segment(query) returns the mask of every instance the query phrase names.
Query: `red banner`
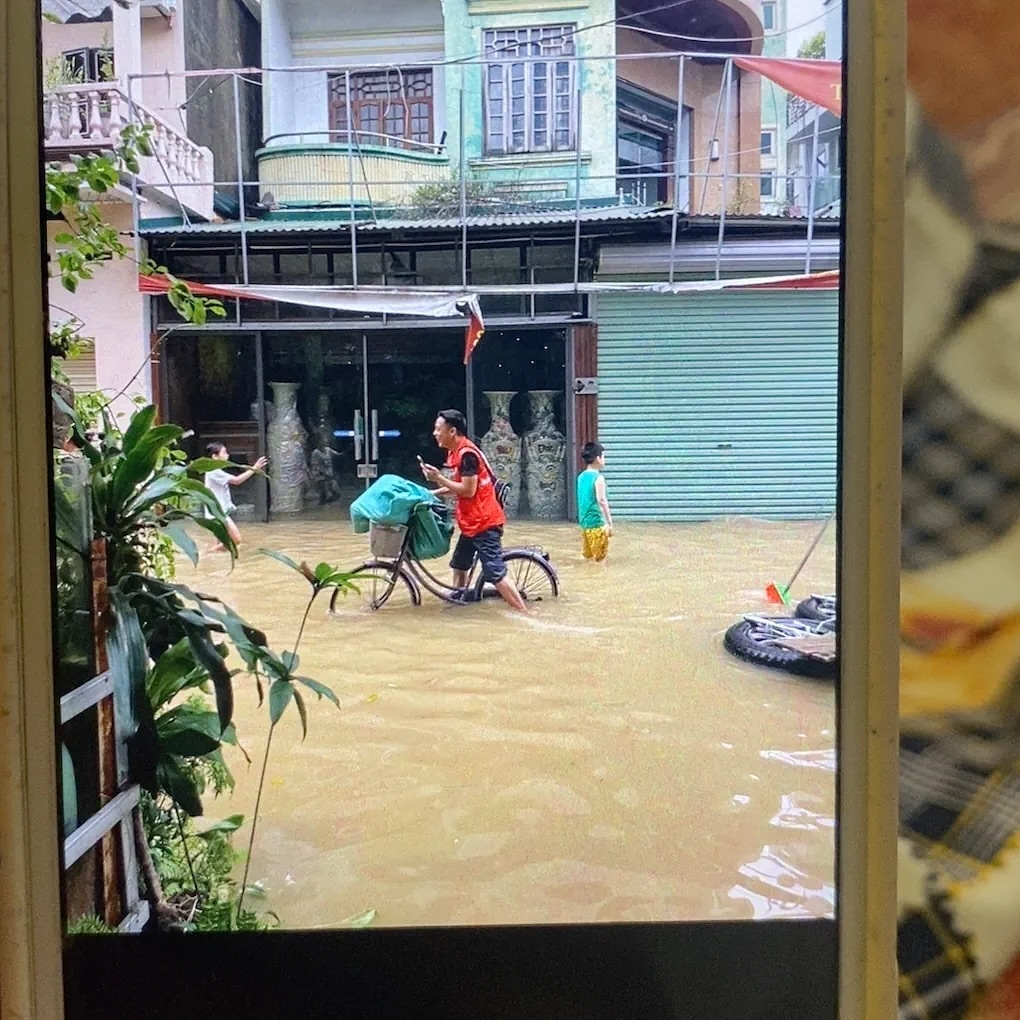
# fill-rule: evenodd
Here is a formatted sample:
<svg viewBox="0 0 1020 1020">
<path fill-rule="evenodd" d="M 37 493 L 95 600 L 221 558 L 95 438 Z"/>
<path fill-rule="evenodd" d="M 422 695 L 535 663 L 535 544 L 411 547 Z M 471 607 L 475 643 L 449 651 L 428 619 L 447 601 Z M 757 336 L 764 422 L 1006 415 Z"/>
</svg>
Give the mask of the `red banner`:
<svg viewBox="0 0 1020 1020">
<path fill-rule="evenodd" d="M 842 109 L 842 65 L 840 61 L 759 57 L 737 57 L 733 61 L 743 69 L 761 74 L 783 89 L 825 109 L 840 117 Z"/>
</svg>

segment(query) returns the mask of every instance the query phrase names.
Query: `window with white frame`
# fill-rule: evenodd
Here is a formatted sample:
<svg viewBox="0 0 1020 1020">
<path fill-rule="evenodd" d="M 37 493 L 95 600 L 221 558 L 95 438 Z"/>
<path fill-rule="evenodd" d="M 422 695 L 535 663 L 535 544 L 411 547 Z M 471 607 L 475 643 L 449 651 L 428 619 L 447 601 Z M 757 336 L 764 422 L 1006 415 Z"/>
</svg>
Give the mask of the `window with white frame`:
<svg viewBox="0 0 1020 1020">
<path fill-rule="evenodd" d="M 575 55 L 574 26 L 562 25 L 484 31 L 485 69 L 485 152 L 492 155 L 515 153 L 573 150 L 576 141 L 577 104 L 574 65 L 567 59 Z"/>
<path fill-rule="evenodd" d="M 762 128 L 760 135 L 760 153 L 762 157 L 775 157 L 776 153 L 775 148 L 775 129 L 769 128 Z"/>
<path fill-rule="evenodd" d="M 761 174 L 760 183 L 760 194 L 762 198 L 773 198 L 775 195 L 775 187 L 776 175 L 772 172 Z"/>
<path fill-rule="evenodd" d="M 777 30 L 777 3 L 772 0 L 766 0 L 762 4 L 762 24 L 766 32 L 773 32 Z"/>
</svg>

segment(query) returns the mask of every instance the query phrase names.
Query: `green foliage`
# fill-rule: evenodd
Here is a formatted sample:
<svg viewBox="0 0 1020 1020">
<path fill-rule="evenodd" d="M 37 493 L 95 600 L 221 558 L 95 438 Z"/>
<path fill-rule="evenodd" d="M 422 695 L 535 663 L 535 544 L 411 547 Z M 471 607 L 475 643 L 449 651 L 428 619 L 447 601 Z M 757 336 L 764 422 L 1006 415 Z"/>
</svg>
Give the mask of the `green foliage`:
<svg viewBox="0 0 1020 1020">
<path fill-rule="evenodd" d="M 62 87 L 80 84 L 84 82 L 83 68 L 76 68 L 63 54 L 49 59 L 45 62 L 43 77 L 45 90 L 49 92 Z"/>
<path fill-rule="evenodd" d="M 199 831 L 190 819 L 175 816 L 172 806 L 164 799 L 143 794 L 141 804 L 143 824 L 153 861 L 166 895 L 171 902 L 189 906 L 189 919 L 183 924 L 186 931 L 267 931 L 279 921 L 273 914 L 261 916 L 249 911 L 237 909 L 238 887 L 230 875 L 240 856 L 231 846 L 231 838 L 244 822 L 243 816 L 233 815 Z"/>
<path fill-rule="evenodd" d="M 140 173 L 140 158 L 153 156 L 150 125 L 127 124 L 122 128 L 117 144 L 110 152 L 71 155 L 69 164 L 52 163 L 46 167 L 44 189 L 46 208 L 51 217 L 62 220 L 66 228 L 55 236 L 55 266 L 51 272 L 59 277 L 64 288 L 74 294 L 83 281 L 93 280 L 97 265 L 111 260 L 131 257 L 131 252 L 118 233 L 104 218 L 94 198 L 108 193 L 119 184 L 123 175 Z M 147 274 L 162 274 L 168 278 L 170 302 L 186 321 L 203 325 L 210 316 L 223 317 L 226 313 L 221 301 L 195 296 L 185 282 L 171 276 L 165 269 L 147 260 L 140 268 Z M 82 324 L 74 320 L 69 324 L 63 324 L 51 332 L 51 349 L 55 356 L 66 357 Z M 51 65 L 47 71 L 47 81 L 60 79 L 63 65 Z"/>
<path fill-rule="evenodd" d="M 452 179 L 419 186 L 412 191 L 407 202 L 409 215 L 413 217 L 431 218 L 454 217 L 460 215 L 463 202 L 467 215 L 481 215 L 494 212 L 514 212 L 521 213 L 541 211 L 548 206 L 548 201 L 529 191 L 522 181 L 494 181 L 467 178 L 462 194 L 460 180 Z"/>
<path fill-rule="evenodd" d="M 267 649 L 260 659 L 257 666 L 270 678 L 269 703 L 271 725 L 275 726 L 291 703 L 295 704 L 301 720 L 303 735 L 307 736 L 307 712 L 302 692 L 294 685 L 299 685 L 315 694 L 318 699 L 326 698 L 339 708 L 339 702 L 332 690 L 325 685 L 308 677 L 296 675 L 300 661 L 297 652 L 308 616 L 315 601 L 323 591 L 337 589 L 344 592 L 358 591 L 350 575 L 324 562 L 318 564 L 314 569 L 306 562 L 298 563 L 281 552 L 263 549 L 262 553 L 285 565 L 305 578 L 311 588 L 311 593 L 295 643 L 295 651 L 276 656 Z M 259 692 L 261 699 L 262 691 L 260 682 Z"/>
<path fill-rule="evenodd" d="M 51 350 L 55 358 L 72 359 L 82 356 L 86 351 L 94 348 L 94 338 L 83 336 L 81 332 L 85 323 L 73 317 L 55 325 L 51 324 L 50 331 L 50 338 Z"/>
<path fill-rule="evenodd" d="M 164 794 L 192 817 L 202 813 L 201 795 L 210 782 L 217 793 L 233 787 L 233 778 L 223 758 L 221 747 L 223 743 L 237 744 L 233 723 L 222 724 L 220 715 L 212 710 L 204 694 L 193 694 L 181 703 L 178 698 L 186 692 L 206 689 L 210 681 L 210 673 L 198 663 L 191 643 L 185 638 L 163 653 L 147 673 L 145 685 L 157 745 L 154 749 L 156 760 L 156 792 Z"/>
<path fill-rule="evenodd" d="M 94 914 L 86 914 L 67 924 L 66 934 L 70 936 L 80 935 L 113 934 L 117 931 L 108 925 L 104 921 Z"/>
<path fill-rule="evenodd" d="M 812 59 L 824 59 L 825 55 L 825 48 L 826 36 L 824 31 L 820 31 L 804 42 L 798 50 L 798 57 Z"/>
<path fill-rule="evenodd" d="M 206 459 L 188 463 L 178 444 L 185 431 L 176 425 L 156 425 L 156 407 L 147 404 L 132 415 L 126 430 L 122 434 L 107 407 L 100 408 L 104 431 L 102 439 L 95 445 L 85 440 L 88 428 L 80 415 L 53 394 L 58 408 L 71 416 L 73 433 L 89 464 L 93 520 L 96 537 L 107 539 L 111 578 L 141 571 L 145 565 L 145 552 L 153 528 L 164 532 L 196 564 L 198 555 L 195 542 L 180 525 L 189 520 L 210 533 L 233 554 L 237 552 L 227 530 L 226 517 L 212 493 L 192 475 L 211 470 Z"/>
<path fill-rule="evenodd" d="M 217 318 L 225 318 L 226 310 L 219 300 L 202 297 L 196 297 L 186 283 L 170 273 L 166 267 L 158 264 L 153 260 L 145 259 L 141 266 L 141 271 L 147 275 L 160 275 L 166 278 L 168 285 L 167 297 L 170 304 L 186 322 L 197 325 L 204 325 L 210 316 Z"/>
</svg>

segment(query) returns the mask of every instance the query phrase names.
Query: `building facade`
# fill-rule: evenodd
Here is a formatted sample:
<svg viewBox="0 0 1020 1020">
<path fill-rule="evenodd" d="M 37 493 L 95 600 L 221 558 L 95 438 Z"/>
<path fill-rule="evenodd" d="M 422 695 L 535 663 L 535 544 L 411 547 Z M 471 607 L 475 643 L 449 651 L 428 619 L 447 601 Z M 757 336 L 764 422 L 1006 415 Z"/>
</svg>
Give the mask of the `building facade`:
<svg viewBox="0 0 1020 1020">
<path fill-rule="evenodd" d="M 232 103 L 228 121 L 209 99 L 209 89 L 195 92 L 178 72 L 192 66 L 229 66 L 229 59 L 258 59 L 249 46 L 256 20 L 237 0 L 185 11 L 179 0 L 145 0 L 127 7 L 104 0 L 43 0 L 42 26 L 45 157 L 48 162 L 62 163 L 77 154 L 112 150 L 123 126 L 131 122 L 148 126 L 154 154 L 142 157 L 138 174 L 122 173 L 120 184 L 103 196 L 103 216 L 123 237 L 134 238 L 139 220 L 175 215 L 191 223 L 212 220 L 222 203 L 214 186 L 216 167 L 236 156 Z M 151 396 L 151 374 L 148 363 L 153 337 L 150 301 L 137 291 L 138 259 L 130 258 L 104 264 L 72 295 L 55 279 L 50 283 L 51 322 L 79 319 L 83 335 L 95 338 L 95 347 L 63 365 L 76 389 L 115 395 L 118 413 L 131 409 L 131 396 Z M 48 228 L 51 259 L 60 225 L 52 222 Z M 219 35 L 209 26 L 210 15 L 218 12 L 223 30 Z M 259 107 L 248 143 L 261 132 Z M 229 42 L 248 38 L 247 56 Z M 251 108 L 251 97 L 245 97 L 242 112 Z"/>
<path fill-rule="evenodd" d="M 308 0 L 263 0 L 260 71 L 245 70 L 220 87 L 229 96 L 255 81 L 261 90 L 262 134 L 250 155 L 258 181 L 246 180 L 246 153 L 221 172 L 238 204 L 205 220 L 154 206 L 139 213 L 139 237 L 155 259 L 185 281 L 261 288 L 258 296 L 225 299 L 227 319 L 199 326 L 184 325 L 164 298 L 147 298 L 153 330 L 165 334 L 152 384 L 164 415 L 191 430 L 196 451 L 208 440 L 223 440 L 240 461 L 266 452 L 279 463 L 284 433 L 300 448 L 290 480 L 254 481 L 239 500 L 256 515 L 307 510 L 339 512 L 380 473 L 416 476 L 418 454 L 436 457 L 430 426 L 439 407 L 462 407 L 475 436 L 508 452 L 518 516 L 564 519 L 572 512 L 571 478 L 584 440 L 607 436 L 618 450 L 611 470 L 631 480 L 647 468 L 648 435 L 627 438 L 649 399 L 666 409 L 676 372 L 664 368 L 639 381 L 649 344 L 673 368 L 705 366 L 689 323 L 720 317 L 704 356 L 740 369 L 732 386 L 746 385 L 747 424 L 764 395 L 760 379 L 742 372 L 758 355 L 778 367 L 816 356 L 819 365 L 807 391 L 830 407 L 814 457 L 821 459 L 834 426 L 835 303 L 817 295 L 670 293 L 671 284 L 836 268 L 839 224 L 831 220 L 806 233 L 803 219 L 770 215 L 761 205 L 761 79 L 733 63 L 733 54 L 760 54 L 768 9 L 731 0 L 699 0 L 669 8 L 636 0 L 449 0 L 443 4 L 388 0 L 355 11 L 326 9 Z M 487 330 L 466 364 L 463 320 L 334 308 L 276 289 L 297 286 L 405 295 L 466 292 L 478 295 Z M 745 444 L 725 428 L 725 401 L 705 402 L 700 426 L 686 412 L 674 422 L 704 443 L 701 458 L 789 460 L 798 454 L 780 429 Z M 683 474 L 654 506 L 623 503 L 621 514 L 681 521 L 727 511 L 725 505 L 696 498 Z M 755 504 L 764 515 L 811 516 L 831 474 L 820 468 L 801 498 L 770 502 L 764 490 Z M 799 416 L 820 414 L 784 382 L 776 392 Z M 209 83 L 191 72 L 186 96 L 199 95 Z M 245 138 L 243 115 L 225 132 Z M 783 333 L 793 316 L 800 324 L 795 339 Z M 730 300 L 742 302 L 738 319 L 726 315 Z"/>
</svg>

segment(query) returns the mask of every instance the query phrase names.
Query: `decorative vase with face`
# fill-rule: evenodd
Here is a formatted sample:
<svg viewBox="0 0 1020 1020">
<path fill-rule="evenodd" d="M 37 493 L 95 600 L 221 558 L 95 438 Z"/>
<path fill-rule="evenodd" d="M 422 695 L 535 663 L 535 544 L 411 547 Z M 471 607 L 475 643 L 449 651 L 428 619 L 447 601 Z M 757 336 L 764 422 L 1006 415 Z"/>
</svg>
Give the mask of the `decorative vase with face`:
<svg viewBox="0 0 1020 1020">
<path fill-rule="evenodd" d="M 520 508 L 522 472 L 521 468 L 522 452 L 522 440 L 513 430 L 510 420 L 510 407 L 515 391 L 484 391 L 490 406 L 491 422 L 489 429 L 478 443 L 497 477 L 511 485 L 511 491 L 504 509 L 508 518 L 517 517 Z"/>
<path fill-rule="evenodd" d="M 304 508 L 304 491 L 309 476 L 305 449 L 308 436 L 298 412 L 297 395 L 301 384 L 272 382 L 275 412 L 267 431 L 270 481 L 271 487 L 271 508 L 274 513 L 296 513 Z"/>
<path fill-rule="evenodd" d="M 524 477 L 530 515 L 536 519 L 557 520 L 566 517 L 566 438 L 555 426 L 555 400 L 560 391 L 550 390 L 537 390 L 528 392 L 531 426 L 523 435 L 524 457 Z"/>
</svg>

